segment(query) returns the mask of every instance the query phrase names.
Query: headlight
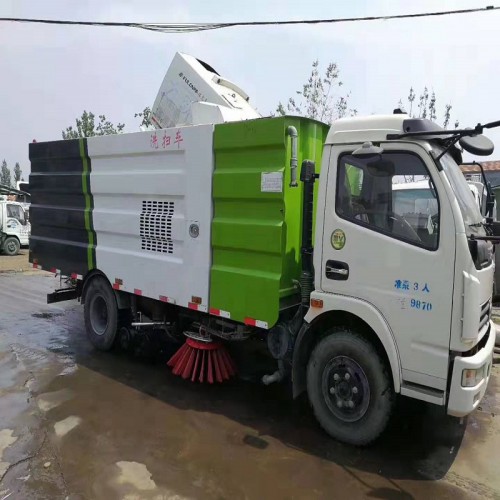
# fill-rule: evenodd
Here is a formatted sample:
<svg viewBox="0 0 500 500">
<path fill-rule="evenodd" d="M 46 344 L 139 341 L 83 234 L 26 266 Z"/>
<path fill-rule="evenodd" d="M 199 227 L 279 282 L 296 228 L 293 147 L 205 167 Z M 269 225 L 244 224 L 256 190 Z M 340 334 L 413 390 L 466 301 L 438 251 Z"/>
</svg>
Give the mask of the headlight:
<svg viewBox="0 0 500 500">
<path fill-rule="evenodd" d="M 467 369 L 463 370 L 462 375 L 462 387 L 473 387 L 479 384 L 487 374 L 487 364 L 477 369 Z"/>
</svg>

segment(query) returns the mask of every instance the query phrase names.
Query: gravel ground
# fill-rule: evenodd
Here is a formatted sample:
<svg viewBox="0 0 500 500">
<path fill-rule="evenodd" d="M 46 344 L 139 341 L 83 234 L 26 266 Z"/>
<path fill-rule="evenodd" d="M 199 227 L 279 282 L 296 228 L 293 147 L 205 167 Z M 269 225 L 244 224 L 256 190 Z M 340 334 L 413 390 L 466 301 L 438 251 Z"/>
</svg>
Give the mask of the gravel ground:
<svg viewBox="0 0 500 500">
<path fill-rule="evenodd" d="M 0 272 L 21 272 L 29 270 L 32 270 L 31 266 L 28 261 L 29 252 L 28 249 L 22 249 L 17 256 L 9 256 L 0 254 Z"/>
</svg>

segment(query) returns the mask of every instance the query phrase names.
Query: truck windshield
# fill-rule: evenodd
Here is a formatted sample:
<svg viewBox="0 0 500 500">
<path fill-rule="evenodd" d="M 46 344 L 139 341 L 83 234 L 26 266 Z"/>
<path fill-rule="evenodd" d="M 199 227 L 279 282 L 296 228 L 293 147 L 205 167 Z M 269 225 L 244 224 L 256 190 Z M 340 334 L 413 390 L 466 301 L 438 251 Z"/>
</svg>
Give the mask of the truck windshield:
<svg viewBox="0 0 500 500">
<path fill-rule="evenodd" d="M 439 160 L 442 166 L 445 174 L 448 179 L 456 197 L 462 214 L 465 225 L 469 227 L 476 227 L 482 225 L 483 218 L 479 210 L 478 205 L 465 178 L 460 170 L 460 169 L 449 153 L 447 153 Z"/>
<path fill-rule="evenodd" d="M 13 218 L 15 219 L 23 225 L 27 224 L 26 223 L 26 220 L 24 211 L 20 205 L 11 204 L 7 204 L 7 217 L 9 218 Z"/>
</svg>

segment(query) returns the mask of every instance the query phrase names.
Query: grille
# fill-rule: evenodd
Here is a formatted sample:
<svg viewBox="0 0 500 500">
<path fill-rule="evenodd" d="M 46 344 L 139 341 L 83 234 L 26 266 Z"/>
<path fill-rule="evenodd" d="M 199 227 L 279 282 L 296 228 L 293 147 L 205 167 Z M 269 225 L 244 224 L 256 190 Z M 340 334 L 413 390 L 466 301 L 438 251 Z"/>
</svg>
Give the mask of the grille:
<svg viewBox="0 0 500 500">
<path fill-rule="evenodd" d="M 175 209 L 174 202 L 160 201 L 142 201 L 142 210 L 140 218 L 140 226 L 141 246 L 142 250 L 156 252 L 171 254 L 173 253 L 172 228 L 172 219 Z"/>
<path fill-rule="evenodd" d="M 484 328 L 489 326 L 489 322 L 491 313 L 491 304 L 489 300 L 481 306 L 480 318 L 479 329 L 480 334 Z"/>
</svg>

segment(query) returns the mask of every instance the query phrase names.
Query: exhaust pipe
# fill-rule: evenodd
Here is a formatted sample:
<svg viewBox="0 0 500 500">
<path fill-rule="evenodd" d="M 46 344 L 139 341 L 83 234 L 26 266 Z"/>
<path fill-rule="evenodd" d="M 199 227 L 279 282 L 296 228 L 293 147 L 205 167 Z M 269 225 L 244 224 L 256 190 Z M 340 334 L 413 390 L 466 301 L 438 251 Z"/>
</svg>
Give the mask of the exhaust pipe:
<svg viewBox="0 0 500 500">
<path fill-rule="evenodd" d="M 303 192 L 302 215 L 302 246 L 301 250 L 302 260 L 302 270 L 300 280 L 302 303 L 303 308 L 308 308 L 310 303 L 310 296 L 313 290 L 314 284 L 313 253 L 312 235 L 313 227 L 314 193 L 314 185 L 315 181 L 318 176 L 315 172 L 315 163 L 309 159 L 302 162 L 300 180 L 304 183 Z"/>
<path fill-rule="evenodd" d="M 289 186 L 292 187 L 298 187 L 297 178 L 298 156 L 297 157 L 298 141 L 298 133 L 296 127 L 290 125 L 287 129 L 287 135 L 289 135 L 291 139 L 291 157 L 290 162 L 291 180 Z"/>
</svg>

